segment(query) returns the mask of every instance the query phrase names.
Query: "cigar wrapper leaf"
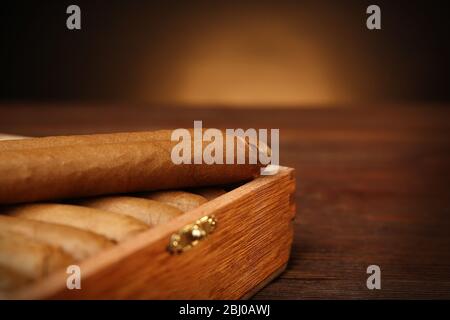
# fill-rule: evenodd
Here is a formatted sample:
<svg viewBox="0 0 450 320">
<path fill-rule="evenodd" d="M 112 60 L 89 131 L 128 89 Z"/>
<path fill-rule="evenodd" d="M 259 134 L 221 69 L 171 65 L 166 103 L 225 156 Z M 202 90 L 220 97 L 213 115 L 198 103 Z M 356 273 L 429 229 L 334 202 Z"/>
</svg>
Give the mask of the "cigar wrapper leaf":
<svg viewBox="0 0 450 320">
<path fill-rule="evenodd" d="M 182 191 L 161 191 L 157 192 L 146 193 L 141 195 L 142 197 L 163 203 L 169 205 L 178 209 L 184 212 L 194 209 L 207 202 L 207 199 L 199 195 L 188 192 Z"/>
<path fill-rule="evenodd" d="M 0 299 L 6 298 L 8 293 L 21 287 L 33 281 L 28 277 L 23 274 L 3 265 L 0 265 Z M 1 295 L 5 295 L 4 297 Z"/>
<path fill-rule="evenodd" d="M 157 141 L 161 140 L 170 141 L 172 130 L 156 130 L 158 131 L 131 132 L 84 135 L 56 136 L 42 137 L 35 138 L 12 135 L 5 135 L 5 141 L 0 141 L 0 151 L 25 150 L 30 149 L 49 148 L 69 146 L 108 144 L 140 142 Z"/>
<path fill-rule="evenodd" d="M 3 212 L 12 216 L 44 222 L 59 224 L 73 227 L 92 232 L 103 236 L 112 241 L 119 242 L 123 241 L 137 234 L 147 230 L 148 226 L 142 222 L 134 218 L 128 216 L 116 214 L 102 210 L 73 205 L 61 204 L 29 204 L 12 207 Z"/>
<path fill-rule="evenodd" d="M 31 279 L 37 279 L 46 276 L 59 269 L 65 268 L 75 262 L 73 257 L 56 247 L 51 246 L 41 242 L 33 241 L 23 235 L 9 231 L 8 232 L 2 231 L 0 234 L 0 265 L 4 266 L 12 271 L 23 275 Z"/>
<path fill-rule="evenodd" d="M 224 189 L 216 187 L 212 187 L 208 188 L 198 188 L 193 190 L 196 194 L 200 195 L 209 201 L 221 196 L 227 193 Z"/>
<path fill-rule="evenodd" d="M 0 233 L 11 231 L 19 234 L 30 239 L 30 241 L 36 241 L 45 243 L 52 246 L 59 247 L 64 251 L 72 256 L 77 260 L 82 260 L 91 256 L 107 248 L 111 247 L 114 244 L 106 238 L 92 232 L 64 225 L 51 223 L 47 223 L 19 217 L 4 215 L 0 215 Z"/>
<path fill-rule="evenodd" d="M 136 197 L 124 196 L 111 196 L 107 197 L 102 197 L 84 200 L 77 202 L 81 205 L 114 213 L 130 216 L 141 221 L 150 226 L 155 226 L 159 224 L 165 223 L 181 215 L 183 212 L 176 208 L 160 202 Z"/>
<path fill-rule="evenodd" d="M 81 145 L 4 151 L 0 153 L 0 203 L 5 204 L 78 197 L 83 197 L 119 193 L 123 193 L 202 186 L 228 184 L 238 181 L 244 181 L 255 177 L 259 174 L 260 166 L 253 164 L 211 164 L 183 164 L 177 165 L 172 162 L 171 155 L 172 148 L 178 142 L 158 141 L 123 143 L 113 143 L 94 145 Z"/>
</svg>

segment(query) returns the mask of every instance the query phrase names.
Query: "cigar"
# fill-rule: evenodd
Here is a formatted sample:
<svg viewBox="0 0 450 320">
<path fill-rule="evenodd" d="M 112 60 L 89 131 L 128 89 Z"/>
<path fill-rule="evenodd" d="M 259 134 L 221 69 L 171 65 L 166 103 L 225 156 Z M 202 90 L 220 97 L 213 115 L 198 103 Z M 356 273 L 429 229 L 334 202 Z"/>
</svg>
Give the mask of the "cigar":
<svg viewBox="0 0 450 320">
<path fill-rule="evenodd" d="M 226 164 L 181 164 L 177 165 L 172 162 L 171 155 L 172 148 L 178 143 L 167 140 L 154 141 L 69 145 L 41 148 L 38 142 L 35 148 L 31 148 L 16 150 L 7 150 L 0 153 L 0 203 L 7 204 L 67 198 L 95 196 L 108 194 L 146 191 L 229 184 L 254 178 L 259 174 L 260 166 L 256 164 Z M 37 139 L 15 140 L 14 142 L 24 142 Z M 82 139 L 91 139 L 88 135 Z M 96 141 L 95 135 L 92 139 Z M 14 141 L 3 141 L 11 143 Z M 54 140 L 59 141 L 55 136 Z"/>
<path fill-rule="evenodd" d="M 72 205 L 62 204 L 28 204 L 9 208 L 3 212 L 9 215 L 44 222 L 64 225 L 82 229 L 101 235 L 112 241 L 120 242 L 134 236 L 139 233 L 148 230 L 148 226 L 142 222 L 134 218 L 128 216 L 116 214 L 102 210 Z"/>
<path fill-rule="evenodd" d="M 198 207 L 202 204 L 207 202 L 207 199 L 199 195 L 183 191 L 162 191 L 158 192 L 154 192 L 139 195 L 145 198 L 153 200 L 158 201 L 176 208 L 184 212 L 191 210 Z"/>
<path fill-rule="evenodd" d="M 13 140 L 26 139 L 27 137 L 16 135 L 4 134 L 0 134 L 0 141 L 6 140 L 10 141 L 8 140 Z M 2 151 L 1 148 L 0 151 Z"/>
<path fill-rule="evenodd" d="M 4 266 L 12 271 L 23 275 L 32 279 L 37 279 L 50 274 L 58 269 L 65 268 L 73 263 L 75 259 L 60 249 L 43 243 L 31 240 L 17 233 L 9 231 L 0 233 L 0 265 Z"/>
<path fill-rule="evenodd" d="M 155 226 L 167 222 L 176 217 L 180 216 L 183 212 L 176 208 L 163 203 L 151 200 L 127 196 L 110 196 L 84 200 L 80 201 L 79 204 L 85 206 L 119 214 L 130 216 L 141 221 L 150 226 Z"/>
<path fill-rule="evenodd" d="M 215 187 L 211 187 L 207 188 L 198 188 L 192 191 L 202 196 L 208 200 L 209 201 L 214 199 L 224 194 L 226 194 L 226 192 L 224 189 Z"/>
<path fill-rule="evenodd" d="M 17 233 L 34 241 L 42 242 L 60 248 L 64 251 L 69 254 L 77 260 L 82 260 L 99 252 L 104 249 L 111 247 L 113 243 L 103 236 L 87 231 L 81 229 L 59 224 L 41 222 L 28 219 L 4 215 L 0 215 L 0 233 L 10 231 Z"/>
<path fill-rule="evenodd" d="M 31 282 L 31 279 L 23 274 L 22 274 L 7 267 L 0 264 L 0 293 L 6 294 L 23 286 Z M 4 298 L 1 295 L 0 298 Z"/>
<path fill-rule="evenodd" d="M 63 136 L 54 136 L 33 138 L 14 135 L 1 135 L 4 137 L 0 139 L 1 140 L 5 139 L 5 141 L 0 141 L 0 151 L 24 150 L 29 149 L 48 148 L 69 146 L 86 145 L 108 144 L 121 143 L 143 142 L 164 140 L 169 141 L 171 138 L 172 130 L 156 130 L 158 131 L 134 132 L 113 133 L 105 134 L 79 135 Z M 192 128 L 189 132 L 193 132 Z"/>
</svg>

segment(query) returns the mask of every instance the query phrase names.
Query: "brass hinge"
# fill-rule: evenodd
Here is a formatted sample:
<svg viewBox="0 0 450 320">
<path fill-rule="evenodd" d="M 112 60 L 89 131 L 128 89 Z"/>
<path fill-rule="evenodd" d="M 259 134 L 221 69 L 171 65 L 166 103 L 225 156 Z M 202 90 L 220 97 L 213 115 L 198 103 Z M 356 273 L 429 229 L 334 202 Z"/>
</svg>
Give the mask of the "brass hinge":
<svg viewBox="0 0 450 320">
<path fill-rule="evenodd" d="M 199 219 L 194 223 L 186 226 L 176 233 L 172 234 L 169 244 L 168 249 L 171 253 L 180 253 L 185 251 L 193 247 L 215 230 L 217 223 L 216 218 L 212 215 L 208 215 Z"/>
</svg>

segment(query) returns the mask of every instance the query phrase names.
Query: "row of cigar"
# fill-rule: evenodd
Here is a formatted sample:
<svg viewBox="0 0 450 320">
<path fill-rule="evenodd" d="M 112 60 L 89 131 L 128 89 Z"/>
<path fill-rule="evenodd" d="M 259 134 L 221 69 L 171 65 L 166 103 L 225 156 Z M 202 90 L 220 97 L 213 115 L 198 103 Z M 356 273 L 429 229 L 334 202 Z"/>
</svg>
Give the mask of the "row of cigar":
<svg viewBox="0 0 450 320">
<path fill-rule="evenodd" d="M 183 191 L 164 191 L 115 196 L 105 196 L 78 200 L 62 203 L 46 203 L 24 204 L 0 208 L 0 293 L 7 294 L 63 268 L 92 256 L 103 250 L 132 237 L 157 225 L 162 224 L 225 193 L 224 189 L 216 188 L 198 188 L 189 192 Z"/>
</svg>

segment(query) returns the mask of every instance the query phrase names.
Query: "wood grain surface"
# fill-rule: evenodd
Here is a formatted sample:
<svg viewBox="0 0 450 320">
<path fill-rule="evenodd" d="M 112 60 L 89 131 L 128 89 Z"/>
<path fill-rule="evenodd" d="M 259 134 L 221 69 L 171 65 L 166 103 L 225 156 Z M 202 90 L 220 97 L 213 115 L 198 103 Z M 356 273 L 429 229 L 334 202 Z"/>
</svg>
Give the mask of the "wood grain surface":
<svg viewBox="0 0 450 320">
<path fill-rule="evenodd" d="M 279 128 L 281 133 L 281 163 L 297 170 L 297 215 L 291 260 L 285 272 L 253 297 L 257 299 L 364 298 L 450 298 L 450 142 L 450 109 L 436 106 L 381 106 L 346 108 L 292 109 L 250 109 L 157 107 L 101 104 L 93 105 L 84 104 L 58 105 L 5 104 L 0 107 L 0 132 L 33 136 L 146 130 L 162 128 L 191 127 L 194 120 L 203 120 L 204 127 L 233 128 Z M 366 268 L 373 264 L 380 265 L 382 276 L 382 290 L 368 290 L 366 286 Z"/>
</svg>

